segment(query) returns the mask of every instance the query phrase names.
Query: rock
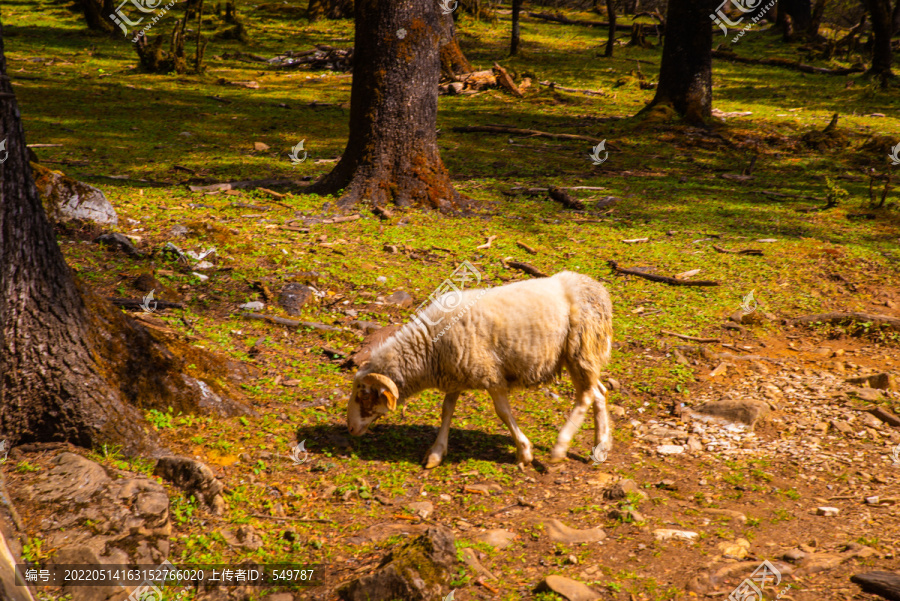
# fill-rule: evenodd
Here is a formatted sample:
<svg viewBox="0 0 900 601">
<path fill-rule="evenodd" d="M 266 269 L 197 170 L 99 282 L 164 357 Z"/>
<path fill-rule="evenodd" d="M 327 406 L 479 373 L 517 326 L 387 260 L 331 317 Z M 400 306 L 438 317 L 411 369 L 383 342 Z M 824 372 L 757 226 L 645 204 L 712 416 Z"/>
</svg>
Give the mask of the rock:
<svg viewBox="0 0 900 601">
<path fill-rule="evenodd" d="M 267 144 L 260 142 L 254 142 L 253 147 L 254 145 L 254 150 L 262 152 L 262 151 L 266 151 L 270 148 Z"/>
<path fill-rule="evenodd" d="M 900 427 L 900 418 L 891 412 L 883 408 L 879 407 L 870 411 L 871 414 L 882 422 L 894 427 Z"/>
<path fill-rule="evenodd" d="M 26 479 L 24 486 L 10 487 L 13 504 L 45 516 L 34 535 L 42 538 L 48 546 L 59 550 L 53 559 L 57 563 L 83 563 L 67 559 L 87 557 L 90 564 L 158 564 L 168 556 L 171 530 L 168 497 L 163 486 L 151 479 L 121 470 L 110 470 L 75 453 L 63 452 L 51 460 L 51 468 Z M 83 590 L 76 595 L 85 594 L 94 587 L 72 587 Z"/>
<path fill-rule="evenodd" d="M 836 419 L 830 421 L 831 427 L 836 430 L 846 435 L 853 433 L 853 428 L 845 421 Z"/>
<path fill-rule="evenodd" d="M 634 480 L 628 479 L 623 479 L 618 482 L 604 491 L 604 497 L 610 500 L 614 500 L 626 498 L 628 494 L 636 494 L 644 497 L 648 496 L 640 490 Z"/>
<path fill-rule="evenodd" d="M 878 402 L 883 400 L 883 395 L 879 390 L 872 388 L 866 387 L 852 390 L 851 393 L 858 397 L 859 399 L 870 402 Z"/>
<path fill-rule="evenodd" d="M 406 507 L 416 515 L 423 519 L 427 519 L 434 511 L 434 507 L 432 503 L 425 501 L 427 502 L 415 502 L 407 504 Z"/>
<path fill-rule="evenodd" d="M 187 457 L 175 456 L 166 456 L 158 460 L 153 473 L 169 481 L 189 494 L 193 494 L 197 500 L 203 502 L 215 515 L 221 515 L 224 510 L 225 502 L 222 493 L 224 486 L 215 476 L 211 469 L 201 462 Z"/>
<path fill-rule="evenodd" d="M 284 286 L 280 292 L 278 302 L 281 307 L 290 315 L 296 316 L 301 314 L 301 310 L 307 303 L 315 301 L 315 292 L 311 287 L 297 283 L 289 283 Z"/>
<path fill-rule="evenodd" d="M 898 390 L 898 384 L 893 375 L 885 372 L 846 379 L 847 383 L 862 387 L 884 390 Z"/>
<path fill-rule="evenodd" d="M 539 519 L 534 521 L 542 523 L 551 541 L 557 543 L 570 544 L 598 542 L 604 540 L 607 536 L 603 529 L 599 528 L 595 528 L 580 530 L 571 528 L 560 521 L 556 519 Z"/>
<path fill-rule="evenodd" d="M 747 519 L 746 515 L 740 512 L 731 510 L 710 508 L 702 508 L 698 510 L 702 514 L 715 517 L 724 517 L 729 519 L 738 521 L 742 523 L 746 523 Z"/>
<path fill-rule="evenodd" d="M 133 257 L 141 257 L 144 255 L 139 251 L 138 251 L 130 239 L 119 233 L 107 233 L 101 235 L 94 239 L 95 243 L 120 249 L 127 254 Z"/>
<path fill-rule="evenodd" d="M 660 445 L 656 447 L 656 452 L 663 455 L 669 455 L 680 454 L 684 452 L 685 448 L 680 445 L 667 445 Z"/>
<path fill-rule="evenodd" d="M 461 550 L 462 561 L 477 574 L 485 577 L 491 580 L 499 580 L 496 576 L 484 567 L 478 560 L 474 549 L 468 547 Z"/>
<path fill-rule="evenodd" d="M 372 349 L 376 347 L 399 330 L 402 327 L 398 325 L 389 325 L 372 332 L 365 337 L 358 351 L 350 356 L 341 366 L 346 369 L 353 368 L 357 368 L 367 361 L 368 361 L 371 354 Z"/>
<path fill-rule="evenodd" d="M 739 324 L 749 325 L 762 323 L 764 320 L 764 316 L 758 311 L 753 311 L 746 313 L 742 310 L 739 309 L 730 316 L 729 315 L 729 320 Z"/>
<path fill-rule="evenodd" d="M 382 249 L 390 254 L 398 254 L 400 251 L 398 246 L 394 245 L 385 244 Z M 385 283 L 387 280 L 387 278 L 383 276 L 378 276 L 380 277 L 376 279 L 381 283 Z M 379 278 L 384 278 L 383 281 Z"/>
<path fill-rule="evenodd" d="M 189 228 L 185 226 L 180 224 L 176 224 L 170 228 L 168 232 L 169 236 L 174 237 L 184 237 L 190 232 Z"/>
<path fill-rule="evenodd" d="M 808 554 L 800 549 L 792 549 L 782 554 L 782 559 L 795 563 L 800 561 L 804 559 Z"/>
<path fill-rule="evenodd" d="M 741 560 L 746 558 L 749 555 L 750 543 L 747 539 L 739 538 L 732 542 L 725 541 L 716 546 L 722 553 L 724 557 Z"/>
<path fill-rule="evenodd" d="M 242 304 L 238 308 L 251 311 L 259 311 L 265 309 L 265 303 L 258 301 L 253 301 Z"/>
<path fill-rule="evenodd" d="M 238 527 L 233 531 L 226 529 L 221 530 L 220 533 L 229 545 L 251 551 L 255 551 L 262 547 L 263 543 L 262 539 L 252 526 L 245 524 Z"/>
<path fill-rule="evenodd" d="M 858 584 L 864 592 L 872 594 L 878 595 L 892 601 L 896 601 L 900 600 L 900 574 L 892 572 L 880 571 L 872 571 L 854 575 L 850 578 L 851 582 Z"/>
<path fill-rule="evenodd" d="M 385 303 L 402 308 L 409 308 L 413 303 L 413 298 L 406 291 L 396 291 L 385 299 Z"/>
<path fill-rule="evenodd" d="M 66 585 L 62 587 L 63 594 L 71 595 L 72 601 L 105 601 L 110 600 L 121 601 L 128 595 L 128 590 L 122 585 L 93 585 L 87 586 L 80 586 Z M 100 568 L 107 562 L 103 562 L 93 550 L 85 546 L 70 546 L 62 549 L 53 556 L 53 564 L 64 570 L 63 566 L 88 565 Z M 22 591 L 21 587 L 17 586 L 13 588 Z M 31 596 L 25 598 L 32 601 Z"/>
<path fill-rule="evenodd" d="M 632 509 L 620 509 L 616 508 L 611 510 L 608 515 L 612 519 L 627 523 L 640 523 L 645 521 L 645 517 L 637 511 Z"/>
<path fill-rule="evenodd" d="M 692 409 L 692 412 L 701 415 L 709 416 L 735 423 L 742 423 L 752 427 L 759 419 L 767 414 L 770 409 L 765 402 L 748 399 L 735 400 L 729 399 L 724 399 L 717 401 L 710 401 Z"/>
<path fill-rule="evenodd" d="M 601 595 L 583 583 L 558 575 L 548 575 L 535 589 L 536 592 L 552 592 L 557 594 L 570 601 L 596 601 L 602 598 Z"/>
<path fill-rule="evenodd" d="M 509 546 L 516 537 L 516 534 L 503 529 L 492 529 L 485 532 L 481 533 L 475 535 L 474 540 L 487 544 L 497 549 L 501 549 Z"/>
<path fill-rule="evenodd" d="M 143 273 L 135 278 L 132 282 L 132 286 L 137 290 L 143 292 L 149 292 L 157 290 L 162 290 L 166 287 L 160 282 L 150 273 Z"/>
<path fill-rule="evenodd" d="M 685 531 L 669 529 L 657 529 L 652 532 L 658 541 L 681 540 L 693 541 L 698 537 L 698 533 L 690 531 Z"/>
<path fill-rule="evenodd" d="M 657 488 L 668 490 L 676 491 L 678 488 L 676 481 L 671 479 L 664 479 L 659 482 L 656 485 Z"/>
<path fill-rule="evenodd" d="M 816 515 L 827 517 L 835 517 L 839 515 L 840 509 L 833 507 L 828 507 L 822 506 L 824 507 L 818 507 L 816 511 Z"/>
<path fill-rule="evenodd" d="M 460 82 L 453 82 L 448 85 L 448 92 L 452 95 L 458 95 L 462 93 L 464 89 L 464 83 Z"/>
<path fill-rule="evenodd" d="M 616 476 L 607 473 L 599 472 L 591 472 L 591 479 L 587 479 L 587 483 L 593 486 L 606 487 L 608 484 L 616 479 Z"/>
<path fill-rule="evenodd" d="M 610 391 L 616 391 L 621 390 L 621 385 L 617 379 L 612 378 L 608 378 L 608 386 Z"/>
<path fill-rule="evenodd" d="M 691 434 L 688 438 L 685 448 L 689 452 L 699 452 L 703 450 L 703 445 L 700 438 L 696 435 Z"/>
<path fill-rule="evenodd" d="M 54 171 L 33 162 L 31 167 L 42 203 L 50 219 L 57 222 L 83 221 L 106 225 L 118 225 L 118 218 L 116 212 L 101 190 L 73 179 L 58 171 Z"/>
<path fill-rule="evenodd" d="M 609 414 L 617 418 L 624 418 L 626 414 L 626 410 L 622 407 L 618 405 L 608 404 L 607 406 Z"/>
<path fill-rule="evenodd" d="M 383 560 L 377 571 L 372 574 L 358 578 L 339 587 L 336 594 L 344 601 L 391 601 L 397 599 L 408 601 L 435 601 L 443 598 L 443 589 L 449 580 L 456 563 L 456 549 L 452 533 L 444 528 L 430 527 L 425 533 L 392 552 Z"/>
</svg>

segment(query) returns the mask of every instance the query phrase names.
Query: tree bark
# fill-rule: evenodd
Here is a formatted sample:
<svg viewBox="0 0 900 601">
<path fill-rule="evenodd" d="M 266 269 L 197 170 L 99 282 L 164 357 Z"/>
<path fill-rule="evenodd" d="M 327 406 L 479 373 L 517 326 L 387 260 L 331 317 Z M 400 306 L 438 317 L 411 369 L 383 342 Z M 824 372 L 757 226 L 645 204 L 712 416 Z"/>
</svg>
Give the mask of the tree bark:
<svg viewBox="0 0 900 601">
<path fill-rule="evenodd" d="M 896 0 L 892 14 L 892 37 L 897 35 L 900 31 L 900 0 Z"/>
<path fill-rule="evenodd" d="M 812 15 L 809 25 L 806 32 L 807 38 L 814 42 L 819 36 L 819 30 L 827 2 L 827 0 L 817 0 L 813 8 Z"/>
<path fill-rule="evenodd" d="M 889 0 L 862 0 L 871 17 L 874 40 L 872 64 L 867 74 L 880 78 L 886 84 L 888 78 L 894 77 L 891 69 L 892 63 L 892 56 L 891 39 L 893 31 L 891 8 Z"/>
<path fill-rule="evenodd" d="M 513 56 L 517 54 L 520 41 L 520 17 L 522 2 L 522 0 L 512 0 L 512 23 L 511 36 L 510 55 Z"/>
<path fill-rule="evenodd" d="M 121 31 L 110 19 L 109 15 L 114 12 L 115 8 L 112 0 L 80 0 L 80 4 L 82 8 L 88 28 L 93 31 L 97 31 L 110 34 L 114 34 Z"/>
<path fill-rule="evenodd" d="M 614 52 L 616 28 L 615 0 L 606 0 L 609 24 L 608 38 L 604 54 L 607 57 L 612 57 Z"/>
<path fill-rule="evenodd" d="M 440 51 L 441 73 L 450 78 L 463 73 L 471 73 L 474 69 L 465 56 L 460 47 L 456 33 L 455 24 L 451 13 L 441 15 L 440 20 L 441 30 Z"/>
<path fill-rule="evenodd" d="M 376 0 L 357 0 L 356 5 L 353 79 L 351 91 L 350 130 L 347 147 L 335 169 L 306 191 L 331 195 L 344 190 L 338 204 L 343 209 L 365 200 L 380 207 L 392 202 L 402 206 L 420 205 L 449 210 L 463 206 L 468 201 L 454 190 L 436 144 L 436 118 L 440 65 L 439 50 L 441 35 L 439 4 L 431 0 L 395 0 L 389 3 Z"/>
<path fill-rule="evenodd" d="M 214 400 L 238 410 L 216 395 L 223 389 L 212 381 L 225 373 L 215 360 L 185 345 L 166 344 L 159 334 L 149 331 L 79 283 L 66 264 L 40 200 L 29 164 L 22 122 L 7 71 L 2 28 L 0 24 L 0 128 L 6 136 L 8 156 L 0 166 L 0 435 L 12 445 L 29 442 L 66 441 L 89 448 L 105 442 L 121 446 L 127 455 L 156 451 L 157 438 L 144 420 L 143 410 L 153 408 L 191 412 Z M 212 383 L 203 383 L 181 372 L 187 362 L 209 375 Z"/>
<path fill-rule="evenodd" d="M 654 99 L 642 112 L 660 104 L 672 106 L 687 122 L 702 123 L 711 117 L 712 101 L 711 78 L 712 26 L 709 15 L 715 11 L 716 2 L 709 0 L 669 0 L 659 80 Z"/>
</svg>

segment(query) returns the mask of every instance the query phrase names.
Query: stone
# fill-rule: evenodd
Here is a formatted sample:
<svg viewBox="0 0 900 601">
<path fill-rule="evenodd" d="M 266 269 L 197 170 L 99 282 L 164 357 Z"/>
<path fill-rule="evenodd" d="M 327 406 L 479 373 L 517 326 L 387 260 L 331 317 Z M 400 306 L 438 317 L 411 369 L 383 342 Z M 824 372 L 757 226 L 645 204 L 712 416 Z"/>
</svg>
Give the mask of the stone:
<svg viewBox="0 0 900 601">
<path fill-rule="evenodd" d="M 664 445 L 660 445 L 656 447 L 656 452 L 663 455 L 670 455 L 681 454 L 685 451 L 685 447 L 680 445 L 674 445 L 666 444 Z"/>
<path fill-rule="evenodd" d="M 81 221 L 113 226 L 118 224 L 118 218 L 115 210 L 100 189 L 78 181 L 65 175 L 61 172 L 52 170 L 32 161 L 31 165 L 40 198 L 49 218 L 57 222 Z"/>
<path fill-rule="evenodd" d="M 302 314 L 302 308 L 307 304 L 316 300 L 315 292 L 312 288 L 306 285 L 292 282 L 285 285 L 280 292 L 278 302 L 281 307 L 290 315 L 296 316 Z"/>
<path fill-rule="evenodd" d="M 647 495 L 639 489 L 636 483 L 631 479 L 624 479 L 604 490 L 604 497 L 610 500 L 614 500 L 626 498 L 628 494 L 636 494 L 646 498 Z"/>
<path fill-rule="evenodd" d="M 444 598 L 444 590 L 456 565 L 456 548 L 452 533 L 445 528 L 431 527 L 422 534 L 389 554 L 374 573 L 353 580 L 340 586 L 336 592 L 342 601 L 391 601 L 397 599 L 408 601 L 434 601 Z"/>
<path fill-rule="evenodd" d="M 402 308 L 409 308 L 413 303 L 413 297 L 404 291 L 397 291 L 385 298 L 385 304 L 393 305 Z"/>
<path fill-rule="evenodd" d="M 898 384 L 896 379 L 893 375 L 885 372 L 858 377 L 848 378 L 847 383 L 858 386 L 868 388 L 884 390 L 898 390 Z"/>
<path fill-rule="evenodd" d="M 266 144 L 261 142 L 254 142 L 254 150 L 262 152 L 263 151 L 269 150 L 270 146 Z"/>
<path fill-rule="evenodd" d="M 516 534 L 503 529 L 492 529 L 485 532 L 476 534 L 474 538 L 477 542 L 481 542 L 497 549 L 501 549 L 509 546 L 516 537 Z"/>
<path fill-rule="evenodd" d="M 670 529 L 655 529 L 653 532 L 655 538 L 659 541 L 680 540 L 693 541 L 699 536 L 698 533 L 690 531 L 685 531 Z"/>
<path fill-rule="evenodd" d="M 712 508 L 703 508 L 699 509 L 701 514 L 711 516 L 714 518 L 725 518 L 738 521 L 742 523 L 746 523 L 747 519 L 746 515 L 738 511 Z"/>
<path fill-rule="evenodd" d="M 259 549 L 263 546 L 263 540 L 252 526 L 245 524 L 237 527 L 234 531 L 226 529 L 221 530 L 220 533 L 229 545 L 250 551 L 255 551 Z"/>
<path fill-rule="evenodd" d="M 740 309 L 729 316 L 729 320 L 739 324 L 749 325 L 762 323 L 765 319 L 762 313 L 755 310 L 748 313 L 743 311 L 744 310 Z"/>
<path fill-rule="evenodd" d="M 808 554 L 800 549 L 792 549 L 782 554 L 782 559 L 795 563 L 800 561 L 804 559 Z"/>
<path fill-rule="evenodd" d="M 870 402 L 878 402 L 883 400 L 883 395 L 879 390 L 872 388 L 866 387 L 852 390 L 851 393 L 858 397 L 859 399 Z"/>
<path fill-rule="evenodd" d="M 703 450 L 703 445 L 700 438 L 696 435 L 691 434 L 688 438 L 685 448 L 689 452 L 699 452 Z"/>
<path fill-rule="evenodd" d="M 535 589 L 536 592 L 553 592 L 569 601 L 596 601 L 602 598 L 600 594 L 591 588 L 584 584 L 575 580 L 563 576 L 555 575 L 548 575 Z"/>
<path fill-rule="evenodd" d="M 499 580 L 496 576 L 488 570 L 479 562 L 474 549 L 468 547 L 461 550 L 462 561 L 477 574 L 492 580 Z"/>
<path fill-rule="evenodd" d="M 116 248 L 135 258 L 144 256 L 134 245 L 130 239 L 119 233 L 107 233 L 101 235 L 94 239 L 95 243 Z"/>
<path fill-rule="evenodd" d="M 434 507 L 432 503 L 425 501 L 423 502 L 415 502 L 407 504 L 406 508 L 422 519 L 426 519 L 434 512 Z"/>
<path fill-rule="evenodd" d="M 831 427 L 836 430 L 846 435 L 853 433 L 853 429 L 846 421 L 837 419 L 830 420 Z"/>
<path fill-rule="evenodd" d="M 129 592 L 123 585 L 102 585 L 80 586 L 64 585 L 62 588 L 63 594 L 71 595 L 72 601 L 106 601 L 111 600 L 122 601 Z M 53 564 L 59 566 L 88 565 L 100 568 L 107 562 L 103 562 L 93 550 L 87 547 L 78 547 L 70 546 L 62 549 L 53 556 Z M 24 598 L 31 600 L 30 594 Z M 21 587 L 17 586 L 13 588 L 21 590 Z"/>
<path fill-rule="evenodd" d="M 448 92 L 452 95 L 458 95 L 462 93 L 464 89 L 464 82 L 453 82 L 448 85 Z"/>
<path fill-rule="evenodd" d="M 265 303 L 258 301 L 253 301 L 242 304 L 238 307 L 241 309 L 251 311 L 259 311 L 265 309 Z"/>
<path fill-rule="evenodd" d="M 610 391 L 616 391 L 621 390 L 621 385 L 617 379 L 613 378 L 608 378 L 608 386 Z"/>
<path fill-rule="evenodd" d="M 616 479 L 616 476 L 608 473 L 598 472 L 591 472 L 591 478 L 587 480 L 587 483 L 593 486 L 605 487 L 609 484 Z"/>
<path fill-rule="evenodd" d="M 747 539 L 741 538 L 737 538 L 734 542 L 724 541 L 716 546 L 722 553 L 724 557 L 739 560 L 744 559 L 749 555 L 750 543 Z"/>
<path fill-rule="evenodd" d="M 176 224 L 169 229 L 168 234 L 172 237 L 184 237 L 190 232 L 189 228 L 181 224 Z"/>
<path fill-rule="evenodd" d="M 818 507 L 816 511 L 816 515 L 827 517 L 837 517 L 840 511 L 838 508 L 832 507 L 822 506 L 824 507 Z"/>
<path fill-rule="evenodd" d="M 166 456 L 158 460 L 153 473 L 169 481 L 189 494 L 193 494 L 196 499 L 204 504 L 216 515 L 221 515 L 224 510 L 225 503 L 223 495 L 224 485 L 215 476 L 211 469 L 200 461 L 191 458 L 178 456 Z"/>
<path fill-rule="evenodd" d="M 557 543 L 569 544 L 590 543 L 604 540 L 607 536 L 603 529 L 599 528 L 595 528 L 580 530 L 571 528 L 560 521 L 556 519 L 539 519 L 538 521 L 542 523 L 551 541 Z"/>
<path fill-rule="evenodd" d="M 767 403 L 750 399 L 733 400 L 729 399 L 710 401 L 692 409 L 692 413 L 713 417 L 734 423 L 741 423 L 752 427 L 762 417 L 768 413 L 769 407 Z"/>
<path fill-rule="evenodd" d="M 900 417 L 881 407 L 870 410 L 870 414 L 882 422 L 894 427 L 900 427 Z"/>
</svg>

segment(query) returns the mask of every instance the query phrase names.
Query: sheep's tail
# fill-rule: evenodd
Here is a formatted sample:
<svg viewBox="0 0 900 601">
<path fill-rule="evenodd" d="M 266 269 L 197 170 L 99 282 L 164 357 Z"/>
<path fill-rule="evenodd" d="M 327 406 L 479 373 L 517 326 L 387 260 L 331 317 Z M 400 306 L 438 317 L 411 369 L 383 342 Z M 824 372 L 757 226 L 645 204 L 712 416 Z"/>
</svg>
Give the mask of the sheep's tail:
<svg viewBox="0 0 900 601">
<path fill-rule="evenodd" d="M 612 320 L 612 303 L 608 293 L 603 285 L 587 276 L 571 273 L 567 286 L 571 305 L 569 334 L 567 342 L 567 362 L 574 378 L 583 379 L 582 384 L 588 386 L 597 382 L 603 369 L 610 359 L 613 335 Z"/>
</svg>

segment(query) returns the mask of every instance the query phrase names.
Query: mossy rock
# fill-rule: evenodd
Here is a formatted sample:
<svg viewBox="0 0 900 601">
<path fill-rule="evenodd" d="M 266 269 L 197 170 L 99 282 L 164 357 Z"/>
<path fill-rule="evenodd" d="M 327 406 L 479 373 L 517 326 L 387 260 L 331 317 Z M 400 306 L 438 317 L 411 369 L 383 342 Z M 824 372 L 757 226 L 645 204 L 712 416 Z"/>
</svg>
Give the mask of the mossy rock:
<svg viewBox="0 0 900 601">
<path fill-rule="evenodd" d="M 37 163 L 30 162 L 35 181 L 42 203 L 49 218 L 57 223 L 72 222 L 90 222 L 106 225 L 117 225 L 118 219 L 116 212 L 101 190 L 67 176 L 61 172 L 52 170 Z"/>
</svg>

